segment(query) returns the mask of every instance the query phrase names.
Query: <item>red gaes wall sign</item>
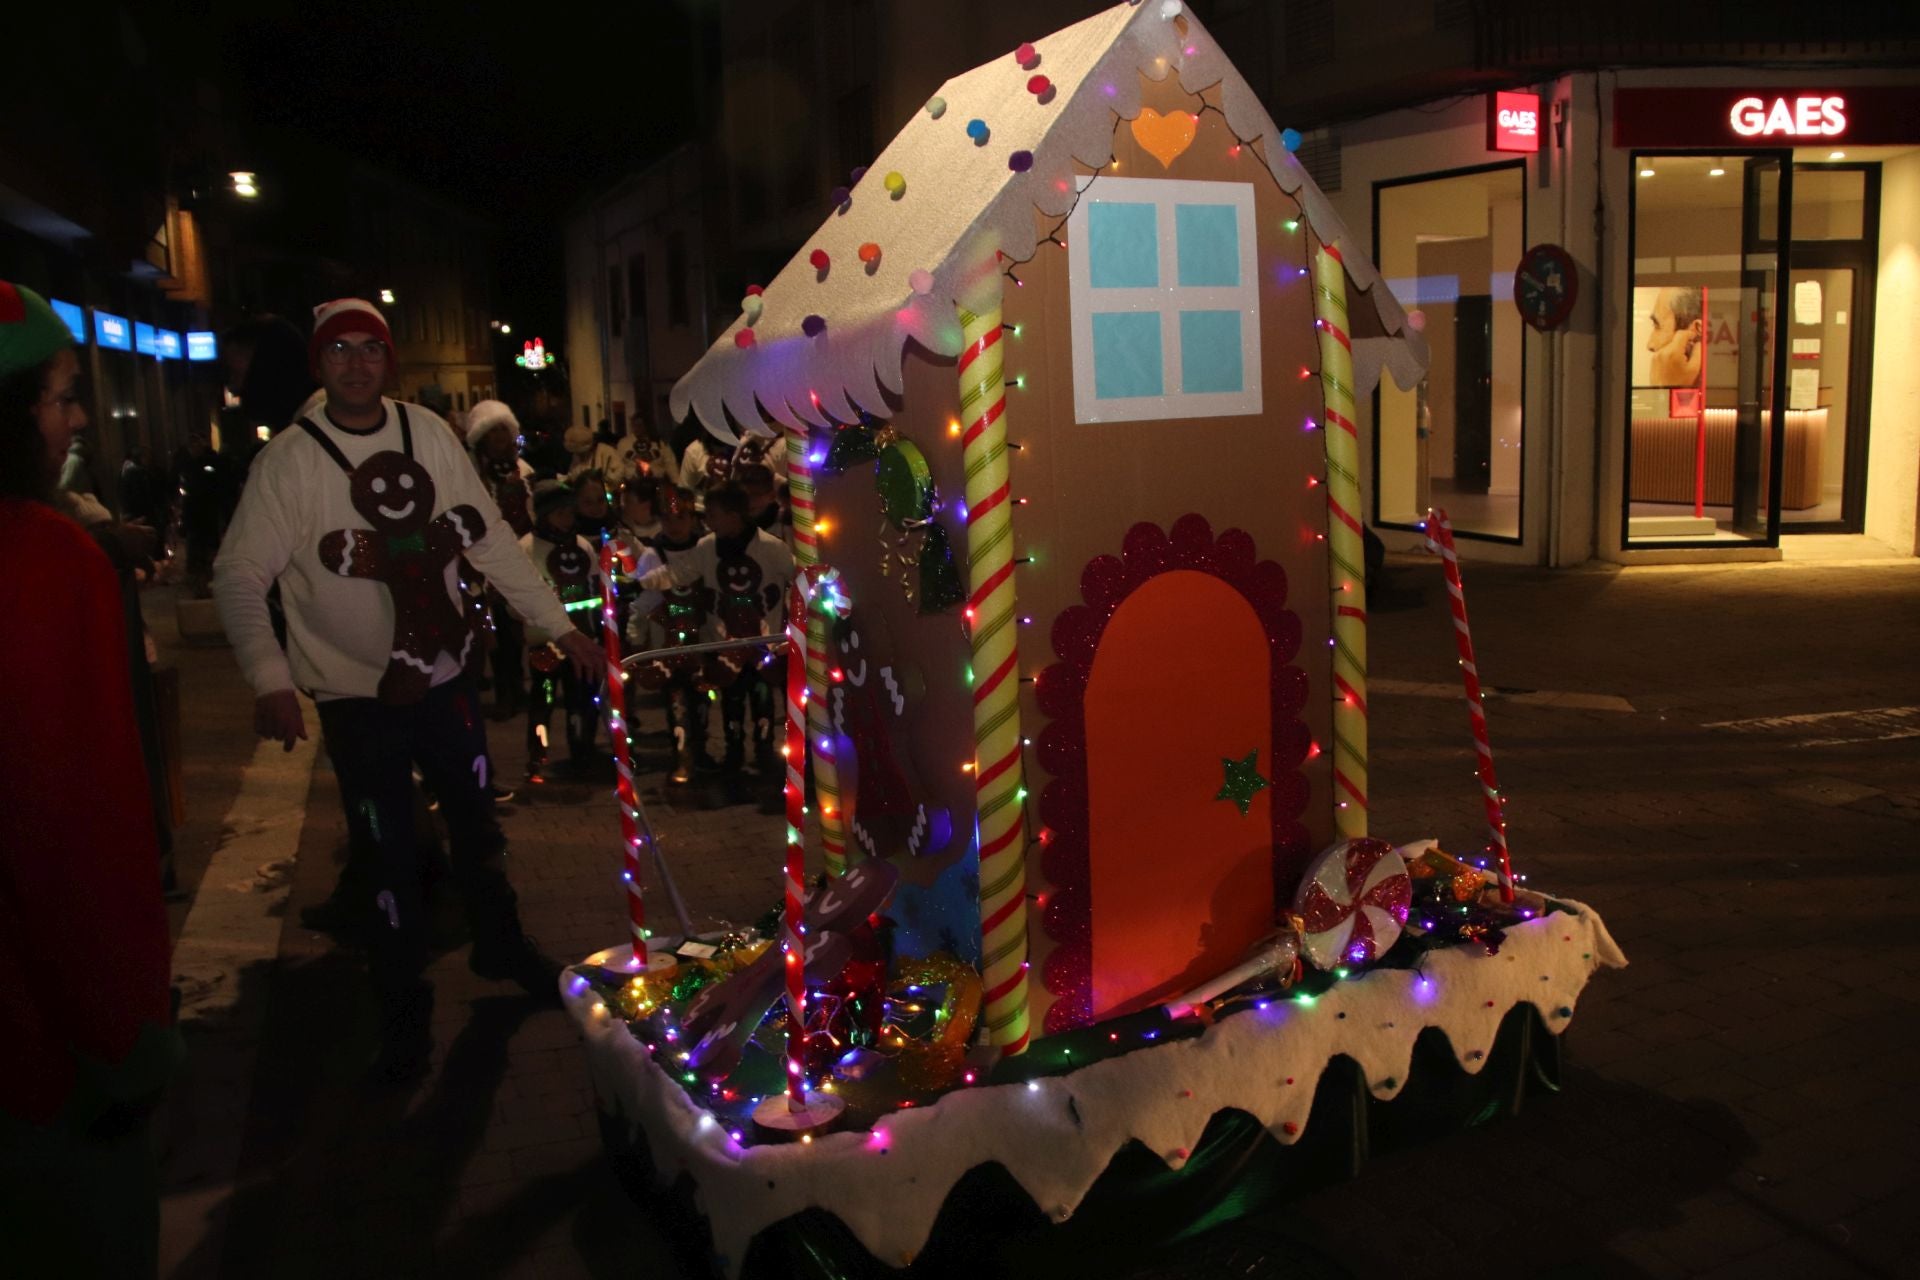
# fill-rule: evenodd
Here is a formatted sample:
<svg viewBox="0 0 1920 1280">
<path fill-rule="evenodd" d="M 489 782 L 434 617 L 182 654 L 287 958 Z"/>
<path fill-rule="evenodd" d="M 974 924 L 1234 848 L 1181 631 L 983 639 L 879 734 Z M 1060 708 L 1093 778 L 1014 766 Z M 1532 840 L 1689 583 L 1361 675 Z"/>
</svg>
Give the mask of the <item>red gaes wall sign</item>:
<svg viewBox="0 0 1920 1280">
<path fill-rule="evenodd" d="M 1487 96 L 1487 148 L 1494 151 L 1531 153 L 1539 151 L 1541 118 L 1539 94 L 1496 90 Z"/>
<path fill-rule="evenodd" d="M 1632 88 L 1615 90 L 1613 141 L 1619 147 L 1675 147 L 1782 148 L 1841 144 L 1882 145 L 1920 142 L 1920 88 L 1900 86 L 1813 87 Z"/>
</svg>

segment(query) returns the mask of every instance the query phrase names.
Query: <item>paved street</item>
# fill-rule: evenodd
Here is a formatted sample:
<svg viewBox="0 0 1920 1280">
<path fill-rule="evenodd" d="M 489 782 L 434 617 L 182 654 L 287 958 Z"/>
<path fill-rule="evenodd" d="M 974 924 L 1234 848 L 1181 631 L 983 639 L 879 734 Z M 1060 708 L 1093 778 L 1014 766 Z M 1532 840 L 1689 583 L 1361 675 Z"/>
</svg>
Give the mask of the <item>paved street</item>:
<svg viewBox="0 0 1920 1280">
<path fill-rule="evenodd" d="M 1152 1275 L 1262 1274 L 1260 1258 L 1316 1253 L 1353 1275 L 1910 1275 L 1906 1241 L 1920 1124 L 1910 1085 L 1920 1044 L 1916 861 L 1920 850 L 1920 564 L 1901 562 L 1563 572 L 1466 567 L 1487 705 L 1517 863 L 1533 882 L 1601 910 L 1633 966 L 1595 976 L 1570 1030 L 1565 1090 L 1503 1123 L 1388 1159 L 1267 1221 L 1239 1226 Z M 183 941 L 191 1066 L 168 1104 L 164 1258 L 172 1276 L 676 1276 L 663 1241 L 602 1166 L 583 1058 L 568 1020 L 469 974 L 453 922 L 432 975 L 437 988 L 435 1073 L 409 1098 L 362 1086 L 374 1033 L 353 957 L 297 922 L 331 887 L 345 843 L 337 790 L 326 762 L 253 749 L 249 698 L 225 649 L 178 644 L 170 596 L 153 594 L 148 615 L 181 676 L 190 821 L 179 837 L 184 897 L 172 914 Z M 1429 835 L 1465 844 L 1481 821 L 1438 569 L 1410 562 L 1393 569 L 1373 612 L 1373 829 L 1397 842 Z M 615 810 L 603 787 L 553 784 L 523 794 L 504 817 L 528 926 L 556 956 L 577 957 L 622 937 Z M 758 917 L 776 900 L 780 821 L 748 805 L 679 813 L 653 806 L 683 891 L 701 922 Z M 493 730 L 498 774 L 518 783 L 524 764 L 519 721 Z"/>
</svg>

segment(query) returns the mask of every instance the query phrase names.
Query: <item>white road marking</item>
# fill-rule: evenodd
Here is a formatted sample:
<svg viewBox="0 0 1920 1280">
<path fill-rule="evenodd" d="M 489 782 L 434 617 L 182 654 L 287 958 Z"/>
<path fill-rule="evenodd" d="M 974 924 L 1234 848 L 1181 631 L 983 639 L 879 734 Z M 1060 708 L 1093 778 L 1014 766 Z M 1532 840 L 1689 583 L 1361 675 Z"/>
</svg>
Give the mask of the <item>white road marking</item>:
<svg viewBox="0 0 1920 1280">
<path fill-rule="evenodd" d="M 1872 736 L 1819 739 L 1801 745 L 1833 745 L 1841 743 L 1886 740 L 1920 736 L 1920 706 L 1898 706 L 1866 709 L 1841 710 L 1707 723 L 1702 727 L 1731 729 L 1740 732 L 1764 732 L 1780 729 L 1797 729 L 1827 726 L 1842 730 L 1865 731 L 1884 729 L 1893 731 Z"/>
<path fill-rule="evenodd" d="M 1482 693 L 1487 699 L 1498 698 L 1509 704 L 1541 706 L 1570 710 L 1586 710 L 1633 714 L 1635 708 L 1628 699 L 1614 695 L 1556 691 L 1511 691 L 1482 685 Z M 1375 678 L 1368 681 L 1368 694 L 1457 699 L 1465 696 L 1461 685 L 1438 682 L 1422 682 Z"/>
</svg>

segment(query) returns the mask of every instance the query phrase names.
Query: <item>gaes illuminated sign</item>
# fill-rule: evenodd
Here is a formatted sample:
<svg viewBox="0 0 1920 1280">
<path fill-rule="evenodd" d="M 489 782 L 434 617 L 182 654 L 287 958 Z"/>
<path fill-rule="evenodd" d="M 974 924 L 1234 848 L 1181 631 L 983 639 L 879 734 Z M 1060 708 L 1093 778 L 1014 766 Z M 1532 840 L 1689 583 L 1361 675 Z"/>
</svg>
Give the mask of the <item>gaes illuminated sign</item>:
<svg viewBox="0 0 1920 1280">
<path fill-rule="evenodd" d="M 1731 147 L 1770 148 L 1896 145 L 1909 147 L 1920 142 L 1920 83 L 1823 85 L 1792 82 L 1772 85 L 1650 86 L 1616 89 L 1611 132 L 1617 147 L 1726 149 Z"/>
<path fill-rule="evenodd" d="M 1487 107 L 1488 148 L 1493 151 L 1530 153 L 1538 152 L 1540 143 L 1540 95 L 1529 93 L 1498 91 L 1489 95 Z"/>
<path fill-rule="evenodd" d="M 96 310 L 93 315 L 96 343 L 103 348 L 126 351 L 132 350 L 132 330 L 127 320 L 116 315 Z"/>
<path fill-rule="evenodd" d="M 157 327 L 154 334 L 154 353 L 158 359 L 180 359 L 183 353 L 181 333 Z"/>
<path fill-rule="evenodd" d="M 197 362 L 212 361 L 218 359 L 218 348 L 216 334 L 210 331 L 190 331 L 185 335 L 187 360 Z"/>
<path fill-rule="evenodd" d="M 1846 100 L 1840 95 L 1802 95 L 1768 99 L 1757 96 L 1742 96 L 1732 104 L 1728 118 L 1733 131 L 1743 137 L 1840 137 L 1847 129 Z"/>
<path fill-rule="evenodd" d="M 134 346 L 137 353 L 152 356 L 157 355 L 154 327 L 144 322 L 135 321 L 134 326 Z"/>
</svg>

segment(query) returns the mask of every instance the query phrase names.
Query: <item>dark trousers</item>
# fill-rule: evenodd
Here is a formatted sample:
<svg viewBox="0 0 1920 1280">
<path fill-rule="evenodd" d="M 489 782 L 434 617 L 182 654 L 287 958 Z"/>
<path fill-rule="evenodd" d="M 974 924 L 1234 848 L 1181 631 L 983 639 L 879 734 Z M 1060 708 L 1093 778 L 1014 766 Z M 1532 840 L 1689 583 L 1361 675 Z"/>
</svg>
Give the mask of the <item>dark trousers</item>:
<svg viewBox="0 0 1920 1280">
<path fill-rule="evenodd" d="M 517 899 L 504 870 L 505 844 L 488 787 L 490 766 L 477 690 L 470 679 L 462 677 L 431 689 L 421 703 L 397 708 L 366 697 L 319 702 L 319 714 L 355 845 L 369 854 L 370 884 L 361 889 L 370 918 L 369 961 L 376 989 L 385 997 L 414 990 L 428 955 L 428 918 L 415 832 L 412 769 L 417 762 L 425 782 L 439 800 L 449 839 L 452 872 L 478 949 L 511 941 L 518 932 Z"/>
<path fill-rule="evenodd" d="M 526 643 L 524 626 L 502 602 L 492 609 L 495 644 L 492 661 L 495 706 L 502 718 L 515 714 L 520 708 L 525 687 Z"/>
<path fill-rule="evenodd" d="M 534 672 L 528 705 L 527 728 L 527 748 L 530 763 L 545 761 L 552 738 L 551 727 L 552 713 L 556 707 L 562 709 L 570 760 L 584 762 L 593 751 L 599 720 L 598 697 L 601 681 L 581 679 L 569 661 L 550 673 Z"/>
<path fill-rule="evenodd" d="M 776 662 L 765 666 L 749 666 L 730 684 L 721 690 L 722 713 L 727 765 L 735 768 L 744 761 L 746 741 L 751 738 L 754 763 L 759 767 L 768 767 L 775 752 L 773 719 L 776 702 L 782 702 L 785 677 L 784 663 Z"/>
<path fill-rule="evenodd" d="M 674 739 L 674 761 L 670 776 L 677 781 L 684 782 L 690 779 L 696 758 L 706 759 L 709 721 L 707 694 L 696 686 L 695 678 L 690 675 L 676 675 L 665 684 L 663 691 L 665 697 L 668 728 Z"/>
<path fill-rule="evenodd" d="M 187 559 L 186 571 L 188 583 L 196 596 L 204 596 L 221 539 L 221 531 L 217 516 L 209 520 L 204 515 L 197 517 L 190 517 L 183 521 L 183 537 L 186 545 Z"/>
</svg>

